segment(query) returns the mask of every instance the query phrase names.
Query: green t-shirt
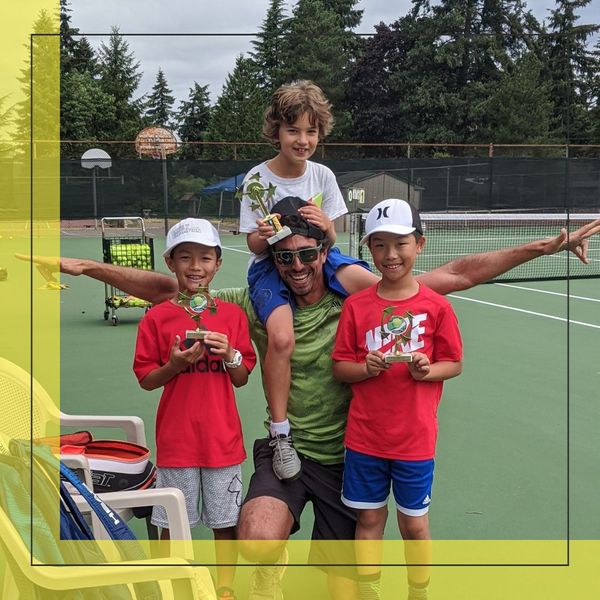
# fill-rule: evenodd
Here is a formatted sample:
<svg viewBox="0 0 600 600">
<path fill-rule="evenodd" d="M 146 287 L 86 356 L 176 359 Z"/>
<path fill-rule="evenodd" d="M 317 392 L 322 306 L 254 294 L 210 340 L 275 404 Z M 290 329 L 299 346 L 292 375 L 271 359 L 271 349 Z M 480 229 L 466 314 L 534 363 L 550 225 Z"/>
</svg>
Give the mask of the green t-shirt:
<svg viewBox="0 0 600 600">
<path fill-rule="evenodd" d="M 288 406 L 288 414 L 295 448 L 302 454 L 323 464 L 335 464 L 343 461 L 343 441 L 351 395 L 350 387 L 335 381 L 332 372 L 332 354 L 337 326 L 342 306 L 342 298 L 328 291 L 318 303 L 305 307 L 297 307 L 294 316 L 295 348 L 291 361 L 291 385 Z M 267 346 L 266 331 L 254 312 L 247 289 L 241 288 L 226 288 L 213 293 L 222 300 L 240 305 L 248 317 L 251 336 L 257 348 L 262 369 Z"/>
</svg>

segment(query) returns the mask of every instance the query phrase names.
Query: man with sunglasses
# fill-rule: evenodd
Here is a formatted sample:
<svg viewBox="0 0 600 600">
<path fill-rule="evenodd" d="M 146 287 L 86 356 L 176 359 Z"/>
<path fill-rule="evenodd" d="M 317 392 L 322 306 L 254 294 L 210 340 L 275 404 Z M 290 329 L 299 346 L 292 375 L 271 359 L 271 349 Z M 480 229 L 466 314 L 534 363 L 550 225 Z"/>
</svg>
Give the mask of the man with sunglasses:
<svg viewBox="0 0 600 600">
<path fill-rule="evenodd" d="M 341 501 L 343 458 L 343 439 L 350 397 L 349 387 L 333 380 L 331 355 L 344 294 L 334 274 L 325 274 L 323 267 L 329 250 L 320 230 L 301 217 L 294 206 L 275 206 L 272 211 L 281 213 L 283 224 L 289 226 L 294 234 L 276 243 L 272 254 L 280 277 L 289 289 L 290 300 L 295 304 L 294 327 L 296 342 L 291 364 L 292 374 L 288 411 L 295 444 L 303 462 L 302 474 L 296 481 L 282 482 L 275 477 L 272 467 L 272 455 L 267 438 L 256 441 L 254 449 L 255 470 L 241 512 L 238 528 L 241 552 L 252 562 L 280 565 L 258 567 L 253 575 L 249 599 L 283 599 L 280 580 L 285 568 L 285 544 L 290 535 L 299 528 L 300 515 L 308 502 L 312 502 L 315 516 L 309 562 L 314 564 L 353 563 L 352 557 L 343 552 L 353 547 L 355 516 Z M 433 271 L 418 276 L 419 281 L 441 294 L 470 288 L 534 258 L 567 249 L 587 263 L 587 238 L 600 231 L 599 219 L 568 235 L 564 230 L 556 237 L 488 253 L 459 258 Z M 73 275 L 87 275 L 154 303 L 172 295 L 177 283 L 166 275 L 83 259 L 60 259 L 60 271 Z M 247 289 L 231 289 L 215 292 L 223 301 L 239 303 L 248 315 L 251 334 L 262 361 L 267 345 L 266 332 L 252 308 Z M 326 567 L 330 594 L 337 600 L 357 598 L 353 567 Z M 57 259 L 33 257 L 39 268 L 49 272 L 59 266 Z M 349 540 L 344 544 L 320 543 L 322 540 Z M 375 275 L 365 270 L 367 282 L 374 282 Z"/>
</svg>

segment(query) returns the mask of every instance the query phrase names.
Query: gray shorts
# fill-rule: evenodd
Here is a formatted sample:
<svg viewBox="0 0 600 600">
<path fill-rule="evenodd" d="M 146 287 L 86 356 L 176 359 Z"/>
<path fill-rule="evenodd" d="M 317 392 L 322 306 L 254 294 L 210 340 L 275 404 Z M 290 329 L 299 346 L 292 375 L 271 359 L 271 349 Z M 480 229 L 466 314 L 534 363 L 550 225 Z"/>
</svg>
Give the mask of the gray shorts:
<svg viewBox="0 0 600 600">
<path fill-rule="evenodd" d="M 174 467 L 162 468 L 157 469 L 156 488 L 174 487 L 180 489 L 184 495 L 189 522 L 192 529 L 201 520 L 206 527 L 213 529 L 221 529 L 235 526 L 238 521 L 242 499 L 241 464 L 232 466 L 215 468 L 189 467 L 178 468 Z M 168 528 L 168 523 L 166 511 L 161 505 L 153 507 L 151 523 L 162 528 Z M 201 499 L 202 503 L 202 512 L 199 516 L 198 509 Z"/>
</svg>

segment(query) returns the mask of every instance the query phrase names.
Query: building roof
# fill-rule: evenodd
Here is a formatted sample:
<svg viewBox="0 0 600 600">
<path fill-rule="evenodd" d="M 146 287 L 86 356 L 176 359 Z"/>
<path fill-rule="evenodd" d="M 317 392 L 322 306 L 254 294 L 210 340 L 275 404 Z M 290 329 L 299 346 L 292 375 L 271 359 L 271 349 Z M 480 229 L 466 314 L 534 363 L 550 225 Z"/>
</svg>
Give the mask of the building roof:
<svg viewBox="0 0 600 600">
<path fill-rule="evenodd" d="M 343 173 L 337 176 L 338 185 L 342 188 L 348 187 L 356 183 L 386 175 L 397 180 L 407 183 L 406 179 L 391 174 L 391 173 L 383 171 L 378 172 L 368 171 L 352 171 Z"/>
</svg>

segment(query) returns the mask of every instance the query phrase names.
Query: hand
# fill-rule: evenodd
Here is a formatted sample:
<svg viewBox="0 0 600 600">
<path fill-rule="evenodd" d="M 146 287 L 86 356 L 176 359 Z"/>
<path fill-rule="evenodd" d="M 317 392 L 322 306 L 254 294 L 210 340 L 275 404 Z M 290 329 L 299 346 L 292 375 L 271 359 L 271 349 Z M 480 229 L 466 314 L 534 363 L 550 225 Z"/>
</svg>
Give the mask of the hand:
<svg viewBox="0 0 600 600">
<path fill-rule="evenodd" d="M 587 265 L 590 262 L 587 256 L 589 242 L 588 238 L 600 231 L 600 219 L 591 222 L 574 231 L 569 234 L 565 228 L 562 228 L 560 234 L 554 238 L 548 240 L 544 249 L 544 254 L 549 255 L 564 250 L 568 250 L 574 253 L 580 261 Z"/>
<path fill-rule="evenodd" d="M 390 369 L 391 364 L 385 363 L 384 358 L 385 355 L 379 351 L 370 351 L 366 356 L 365 363 L 366 361 L 366 371 L 368 377 L 376 377 L 384 370 Z"/>
<path fill-rule="evenodd" d="M 276 234 L 275 228 L 273 226 L 270 222 L 266 222 L 261 219 L 257 219 L 256 222 L 258 228 L 257 232 L 260 239 L 266 240 Z"/>
<path fill-rule="evenodd" d="M 227 362 L 231 362 L 234 359 L 235 349 L 230 346 L 227 335 L 222 333 L 210 331 L 206 334 L 204 341 L 210 348 L 211 353 L 219 356 Z"/>
<path fill-rule="evenodd" d="M 175 335 L 175 340 L 170 350 L 169 365 L 178 373 L 186 369 L 190 365 L 194 364 L 203 357 L 206 349 L 203 343 L 198 339 L 189 349 L 181 350 L 181 339 L 179 335 Z"/>
<path fill-rule="evenodd" d="M 409 371 L 411 375 L 416 381 L 424 379 L 429 373 L 430 371 L 430 361 L 427 355 L 419 352 L 411 352 L 413 359 L 411 363 L 407 363 Z"/>
<path fill-rule="evenodd" d="M 298 211 L 304 219 L 324 232 L 327 233 L 331 226 L 331 221 L 323 211 L 310 200 L 309 200 L 307 205 L 298 209 Z"/>
<path fill-rule="evenodd" d="M 84 263 L 81 259 L 73 258 L 50 257 L 44 256 L 15 254 L 15 257 L 20 260 L 32 262 L 38 266 L 38 269 L 46 279 L 56 281 L 52 274 L 60 272 L 76 276 L 83 274 L 84 270 Z"/>
</svg>

